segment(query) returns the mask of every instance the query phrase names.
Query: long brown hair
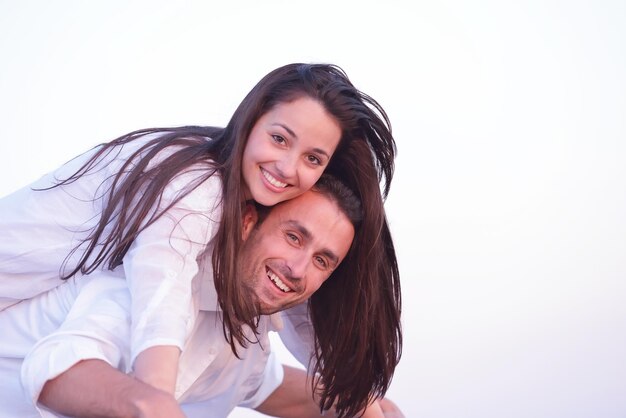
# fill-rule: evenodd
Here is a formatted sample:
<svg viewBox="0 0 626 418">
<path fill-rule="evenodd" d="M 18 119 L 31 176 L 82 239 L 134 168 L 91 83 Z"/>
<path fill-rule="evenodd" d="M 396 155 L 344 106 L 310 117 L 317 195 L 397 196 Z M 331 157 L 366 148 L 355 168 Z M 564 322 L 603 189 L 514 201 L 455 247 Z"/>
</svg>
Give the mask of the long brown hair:
<svg viewBox="0 0 626 418">
<path fill-rule="evenodd" d="M 384 263 L 372 260 L 395 258 L 392 250 L 381 244 L 388 237 L 381 199 L 388 193 L 393 175 L 396 148 L 388 118 L 384 110 L 374 99 L 355 88 L 343 70 L 335 65 L 295 63 L 275 69 L 260 80 L 241 102 L 225 128 L 192 126 L 139 130 L 102 145 L 75 175 L 60 181 L 57 185 L 71 183 L 90 171 L 117 147 L 146 135 L 159 134 L 138 149 L 115 176 L 107 193 L 105 206 L 98 224 L 85 240 L 87 247 L 75 267 L 62 277 L 67 278 L 79 272 L 88 274 L 104 263 L 110 270 L 121 264 L 130 245 L 139 233 L 177 202 L 156 212 L 164 188 L 176 175 L 195 166 L 206 165 L 206 174 L 178 196 L 178 200 L 205 179 L 216 173 L 222 178 L 222 219 L 216 235 L 215 249 L 212 255 L 215 285 L 223 317 L 224 335 L 237 355 L 237 342 L 245 347 L 248 342 L 243 329 L 245 324 L 256 330 L 258 314 L 240 285 L 237 262 L 240 246 L 243 193 L 241 172 L 243 151 L 252 127 L 260 117 L 279 103 L 288 102 L 304 96 L 317 100 L 339 123 L 342 128 L 340 143 L 327 169 L 356 189 L 368 213 L 364 221 L 368 232 L 354 241 L 359 248 L 341 270 L 340 276 L 359 275 L 366 287 L 351 299 L 351 304 L 357 304 L 369 297 L 378 297 L 363 306 L 352 306 L 338 312 L 339 324 L 361 324 L 361 311 L 368 312 L 363 318 L 374 318 L 371 311 L 386 302 L 399 301 L 399 288 L 394 287 L 397 274 L 381 278 L 390 288 L 378 293 L 371 290 L 379 286 L 373 276 L 386 273 Z M 369 394 L 364 388 L 369 380 L 345 382 L 347 364 L 338 364 L 346 353 L 345 342 L 353 340 L 347 327 L 337 328 L 324 323 L 320 316 L 319 301 L 311 301 L 314 326 L 320 331 L 317 347 L 320 371 L 326 386 L 324 400 L 330 402 L 337 398 L 340 409 L 350 412 L 367 401 Z M 354 357 L 354 362 L 360 363 L 367 358 L 372 369 L 383 369 L 384 377 L 372 382 L 376 394 L 387 388 L 391 361 L 367 339 L 374 336 L 374 332 L 366 331 L 358 339 L 364 346 L 365 354 Z M 177 147 L 164 161 L 152 165 L 148 164 L 161 151 L 172 146 Z M 367 180 L 362 179 L 361 158 L 372 164 Z M 389 335 L 398 332 L 394 324 L 395 305 L 385 313 L 392 321 Z M 370 260 L 363 255 L 376 254 L 382 248 L 383 253 Z M 397 338 L 386 349 L 398 350 Z M 353 155 L 354 149 L 367 151 Z M 357 389 L 350 391 L 348 385 L 356 385 Z M 358 188 L 366 184 L 370 187 L 365 190 Z M 333 367 L 339 372 L 333 377 Z M 382 181 L 382 198 L 379 188 Z M 374 373 L 362 373 L 371 377 Z"/>
<path fill-rule="evenodd" d="M 317 390 L 321 400 L 321 409 L 335 408 L 340 417 L 354 416 L 372 400 L 383 396 L 388 388 L 402 352 L 401 307 L 401 294 L 399 272 L 394 246 L 384 211 L 383 201 L 376 175 L 375 163 L 370 150 L 363 141 L 352 141 L 326 171 L 338 177 L 356 193 L 363 205 L 363 219 L 355 230 L 355 236 L 348 254 L 331 276 L 309 300 L 309 311 L 315 333 L 315 347 L 313 372 L 319 375 Z"/>
<path fill-rule="evenodd" d="M 339 123 L 343 131 L 339 145 L 329 164 L 331 166 L 336 155 L 343 152 L 343 147 L 355 141 L 365 143 L 376 163 L 378 180 L 382 181 L 384 193 L 388 192 L 393 175 L 396 148 L 388 117 L 384 110 L 374 99 L 355 88 L 343 70 L 337 66 L 328 64 L 298 64 L 284 66 L 274 70 L 261 79 L 241 102 L 223 133 L 224 137 L 236 139 L 223 144 L 219 161 L 223 161 L 224 171 L 229 174 L 223 176 L 223 218 L 217 235 L 216 250 L 213 254 L 213 263 L 215 275 L 215 284 L 224 317 L 224 328 L 226 337 L 231 336 L 245 346 L 245 339 L 241 327 L 244 323 L 255 329 L 253 308 L 244 294 L 237 275 L 236 262 L 240 247 L 241 225 L 241 203 L 243 199 L 241 172 L 242 155 L 249 134 L 255 122 L 264 114 L 278 104 L 291 101 L 304 96 L 317 100 Z M 236 351 L 232 338 L 231 347 Z"/>
</svg>

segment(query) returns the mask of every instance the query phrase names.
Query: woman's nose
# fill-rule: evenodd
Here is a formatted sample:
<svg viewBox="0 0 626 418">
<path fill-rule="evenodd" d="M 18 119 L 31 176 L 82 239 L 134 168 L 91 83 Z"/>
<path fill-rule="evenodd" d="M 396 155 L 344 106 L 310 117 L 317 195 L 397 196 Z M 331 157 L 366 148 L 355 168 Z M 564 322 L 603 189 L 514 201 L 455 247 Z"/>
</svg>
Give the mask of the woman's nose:
<svg viewBox="0 0 626 418">
<path fill-rule="evenodd" d="M 290 154 L 284 156 L 281 160 L 277 161 L 276 166 L 279 175 L 286 179 L 290 179 L 295 177 L 297 172 L 297 166 L 298 162 L 296 156 Z"/>
</svg>

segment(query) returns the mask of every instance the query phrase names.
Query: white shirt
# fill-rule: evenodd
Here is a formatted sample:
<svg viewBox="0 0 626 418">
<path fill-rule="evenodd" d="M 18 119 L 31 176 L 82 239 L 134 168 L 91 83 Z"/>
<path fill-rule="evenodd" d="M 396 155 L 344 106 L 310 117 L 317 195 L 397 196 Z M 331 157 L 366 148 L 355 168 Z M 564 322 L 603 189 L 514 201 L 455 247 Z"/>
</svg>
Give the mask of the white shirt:
<svg viewBox="0 0 626 418">
<path fill-rule="evenodd" d="M 102 359 L 125 373 L 130 369 L 129 322 L 130 295 L 121 268 L 111 272 L 103 272 L 72 280 L 34 298 L 26 300 L 0 312 L 0 326 L 3 336 L 0 351 L 0 417 L 58 417 L 43 407 L 36 408 L 35 403 L 45 382 L 57 376 L 83 359 Z M 200 310 L 197 315 L 192 315 L 192 329 L 182 351 L 175 394 L 188 417 L 226 417 L 235 406 L 256 407 L 277 388 L 282 380 L 282 367 L 271 353 L 268 331 L 280 329 L 279 315 L 262 316 L 259 325 L 259 343 L 238 350 L 241 359 L 236 358 L 224 338 L 218 310 Z M 194 279 L 193 303 L 189 307 L 190 312 L 215 295 L 215 291 L 201 302 L 199 290 L 206 290 L 199 279 Z"/>
<path fill-rule="evenodd" d="M 124 258 L 123 265 L 116 270 L 116 275 L 125 278 L 132 297 L 129 334 L 130 348 L 129 358 L 117 355 L 120 369 L 128 370 L 139 352 L 156 345 L 175 345 L 184 351 L 195 322 L 195 311 L 189 309 L 192 299 L 192 282 L 196 276 L 212 277 L 210 255 L 213 248 L 212 240 L 221 219 L 221 181 L 218 175 L 214 175 L 196 187 L 137 237 Z M 66 260 L 72 250 L 98 220 L 106 199 L 105 194 L 113 176 L 132 153 L 151 137 L 132 142 L 112 151 L 87 174 L 66 185 L 43 191 L 34 191 L 54 185 L 57 179 L 64 179 L 73 174 L 85 163 L 95 150 L 80 156 L 34 183 L 0 200 L 0 311 L 12 305 L 44 293 L 62 284 L 59 274 L 64 266 L 72 267 L 84 250 L 83 245 Z M 297 316 L 285 315 L 287 327 L 281 334 L 288 348 L 306 365 L 313 342 L 305 307 L 301 306 Z M 165 206 L 206 172 L 206 167 L 192 167 L 171 181 L 164 191 L 161 207 Z M 209 312 L 217 306 L 212 283 L 201 283 L 203 297 L 195 308 Z M 98 270 L 84 277 L 79 273 L 73 281 L 77 283 L 92 276 L 108 275 L 103 264 Z M 187 382 L 176 390 L 182 400 L 185 387 L 189 387 L 190 378 L 182 376 L 182 367 L 178 382 Z M 15 343 L 7 336 L 7 342 L 18 347 L 18 359 L 25 354 L 22 345 Z M 157 157 L 158 162 L 173 150 L 165 150 Z M 97 350 L 108 351 L 107 342 Z M 30 347 L 38 340 L 31 335 Z M 116 340 L 122 347 L 129 342 Z M 30 389 L 31 396 L 35 396 L 37 389 Z M 46 310 L 39 309 L 41 316 Z"/>
<path fill-rule="evenodd" d="M 85 249 L 84 244 L 66 260 L 66 258 L 99 220 L 113 176 L 137 149 L 155 135 L 113 149 L 85 175 L 66 185 L 43 191 L 32 190 L 50 187 L 59 179 L 64 179 L 76 172 L 96 150 L 90 151 L 78 157 L 34 183 L 0 200 L 0 309 L 42 293 L 63 283 L 59 278 L 64 266 L 73 267 Z M 131 361 L 140 352 L 154 345 L 174 345 L 182 349 L 191 325 L 191 318 L 187 309 L 191 299 L 191 282 L 198 272 L 201 259 L 210 258 L 213 247 L 212 239 L 221 220 L 221 179 L 215 174 L 195 188 L 155 222 L 138 235 L 123 260 L 124 275 L 132 296 Z M 188 169 L 170 182 L 164 191 L 160 207 L 165 207 L 185 189 L 197 184 L 200 177 L 207 172 L 207 167 L 198 165 Z M 167 148 L 157 156 L 153 164 L 171 154 L 173 150 Z M 107 268 L 104 262 L 96 272 Z"/>
<path fill-rule="evenodd" d="M 307 302 L 303 302 L 286 310 L 280 312 L 282 325 L 278 333 L 284 345 L 296 359 L 310 371 L 312 371 L 313 362 L 309 361 L 313 358 L 314 336 L 314 330 L 308 312 L 308 307 Z"/>
</svg>

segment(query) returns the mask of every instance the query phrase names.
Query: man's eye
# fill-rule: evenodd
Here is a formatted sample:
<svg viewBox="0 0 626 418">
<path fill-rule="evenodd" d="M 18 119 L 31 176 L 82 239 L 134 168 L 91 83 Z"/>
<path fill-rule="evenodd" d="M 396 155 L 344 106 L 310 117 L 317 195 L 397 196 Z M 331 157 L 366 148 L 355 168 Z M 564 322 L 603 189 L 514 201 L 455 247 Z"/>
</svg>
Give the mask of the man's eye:
<svg viewBox="0 0 626 418">
<path fill-rule="evenodd" d="M 316 255 L 315 260 L 318 264 L 319 265 L 323 268 L 327 268 L 327 265 L 326 261 L 323 257 L 317 256 Z"/>
<path fill-rule="evenodd" d="M 298 243 L 299 241 L 299 240 L 298 236 L 292 233 L 286 233 L 287 239 L 295 243 Z"/>
<path fill-rule="evenodd" d="M 313 155 L 308 155 L 307 157 L 307 161 L 312 164 L 317 165 L 321 165 L 322 163 L 320 159 L 317 156 Z"/>
</svg>

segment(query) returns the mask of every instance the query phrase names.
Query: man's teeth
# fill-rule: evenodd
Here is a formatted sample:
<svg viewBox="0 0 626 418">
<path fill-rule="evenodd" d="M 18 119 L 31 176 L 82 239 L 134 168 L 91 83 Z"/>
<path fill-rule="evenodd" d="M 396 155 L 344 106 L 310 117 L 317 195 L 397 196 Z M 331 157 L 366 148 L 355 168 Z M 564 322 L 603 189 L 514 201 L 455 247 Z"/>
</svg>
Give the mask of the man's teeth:
<svg viewBox="0 0 626 418">
<path fill-rule="evenodd" d="M 288 186 L 288 184 L 280 181 L 278 180 L 265 170 L 261 169 L 261 171 L 263 175 L 268 181 L 268 182 L 276 187 L 284 188 Z"/>
<path fill-rule="evenodd" d="M 292 290 L 285 284 L 285 283 L 281 281 L 279 277 L 271 271 L 268 271 L 268 276 L 273 283 L 284 292 L 288 292 Z"/>
</svg>

